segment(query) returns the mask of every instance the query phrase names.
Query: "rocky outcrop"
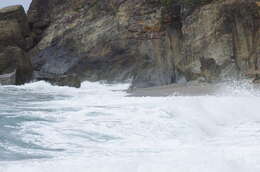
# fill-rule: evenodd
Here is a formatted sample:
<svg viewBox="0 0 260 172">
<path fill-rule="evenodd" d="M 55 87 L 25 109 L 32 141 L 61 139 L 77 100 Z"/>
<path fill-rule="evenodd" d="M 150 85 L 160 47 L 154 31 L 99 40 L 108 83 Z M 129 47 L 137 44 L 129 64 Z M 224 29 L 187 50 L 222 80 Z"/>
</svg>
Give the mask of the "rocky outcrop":
<svg viewBox="0 0 260 172">
<path fill-rule="evenodd" d="M 63 86 L 67 86 L 71 87 L 80 88 L 81 84 L 81 82 L 78 76 L 74 74 L 66 75 L 58 75 L 46 73 L 38 72 L 34 72 L 34 76 L 33 78 L 38 81 L 39 81 L 43 80 L 48 82 L 54 85 Z"/>
<path fill-rule="evenodd" d="M 175 37 L 171 38 L 168 34 L 178 34 L 174 27 L 169 29 L 168 33 L 161 22 L 162 18 L 162 13 L 159 1 L 150 2 L 145 0 L 125 1 L 110 0 L 102 1 L 93 0 L 77 1 L 44 1 L 36 0 L 31 7 L 29 11 L 29 18 L 32 22 L 32 26 L 37 25 L 33 21 L 41 22 L 40 18 L 36 20 L 33 16 L 39 16 L 36 9 L 35 4 L 42 6 L 43 3 L 48 6 L 49 17 L 43 16 L 42 20 L 49 20 L 50 24 L 48 28 L 44 29 L 41 40 L 37 46 L 31 51 L 33 64 L 36 70 L 43 72 L 58 74 L 66 74 L 75 73 L 80 76 L 81 80 L 100 80 L 119 81 L 134 78 L 134 84 L 143 87 L 157 85 L 168 84 L 175 81 L 175 70 L 173 64 L 174 51 L 172 51 L 172 43 L 178 44 Z M 64 4 L 56 8 L 52 8 L 56 3 Z"/>
<path fill-rule="evenodd" d="M 63 86 L 80 87 L 80 81 L 77 76 L 71 75 L 57 75 L 42 73 L 33 72 L 33 67 L 30 59 L 28 55 L 28 51 L 31 50 L 38 40 L 40 35 L 38 34 L 37 30 L 31 30 L 31 28 L 44 29 L 44 24 L 42 22 L 32 25 L 28 21 L 27 17 L 24 10 L 22 6 L 9 6 L 11 7 L 4 8 L 0 10 L 0 84 L 3 85 L 23 84 L 32 80 L 44 80 L 49 82 L 55 85 Z"/>
<path fill-rule="evenodd" d="M 30 81 L 31 79 L 33 70 L 31 62 L 29 58 L 26 54 L 22 49 L 18 47 L 14 47 L 8 46 L 9 47 L 5 47 L 3 51 L 0 54 L 0 73 L 3 74 L 10 73 L 14 71 L 16 71 L 16 81 L 15 83 L 19 85 L 19 84 L 23 84 Z"/>
<path fill-rule="evenodd" d="M 0 75 L 0 84 L 3 85 L 14 85 L 16 82 L 16 71 L 14 71 L 14 72 L 6 74 Z"/>
<path fill-rule="evenodd" d="M 207 80 L 213 81 L 217 79 L 239 78 L 246 74 L 250 70 L 257 70 L 259 65 L 258 61 L 259 57 L 259 48 L 260 46 L 259 41 L 260 37 L 259 32 L 259 9 L 254 1 L 246 0 L 245 1 L 241 0 L 222 0 L 218 1 L 215 1 L 196 10 L 184 20 L 182 30 L 184 38 L 183 55 L 179 60 L 179 69 L 185 73 L 190 72 L 191 75 L 195 76 L 202 76 Z M 203 60 L 201 64 L 201 58 L 207 59 L 208 63 Z"/>
<path fill-rule="evenodd" d="M 35 70 L 39 72 L 60 75 L 76 74 L 82 80 L 97 80 L 120 81 L 133 79 L 132 87 L 148 87 L 198 79 L 210 82 L 226 79 L 245 77 L 246 72 L 252 70 L 257 70 L 259 66 L 259 6 L 255 0 L 213 0 L 190 8 L 170 0 L 166 4 L 159 0 L 34 0 L 28 12 L 29 23 L 38 43 L 30 52 L 31 59 Z"/>
<path fill-rule="evenodd" d="M 25 12 L 22 6 L 12 6 L 6 8 L 0 9 L 0 75 L 16 72 L 16 76 L 15 83 L 18 84 L 23 84 L 26 82 L 30 81 L 32 74 L 33 68 L 30 59 L 27 55 L 25 51 L 30 49 L 33 45 L 33 38 L 30 31 Z M 11 85 L 14 82 L 10 82 Z"/>
<path fill-rule="evenodd" d="M 0 38 L 0 45 L 3 46 L 16 46 L 21 48 L 25 50 L 29 50 L 33 45 L 33 36 L 30 31 L 30 29 L 28 23 L 26 14 L 22 6 L 18 5 L 19 6 L 12 6 L 0 9 L 0 33 L 1 31 Z"/>
</svg>

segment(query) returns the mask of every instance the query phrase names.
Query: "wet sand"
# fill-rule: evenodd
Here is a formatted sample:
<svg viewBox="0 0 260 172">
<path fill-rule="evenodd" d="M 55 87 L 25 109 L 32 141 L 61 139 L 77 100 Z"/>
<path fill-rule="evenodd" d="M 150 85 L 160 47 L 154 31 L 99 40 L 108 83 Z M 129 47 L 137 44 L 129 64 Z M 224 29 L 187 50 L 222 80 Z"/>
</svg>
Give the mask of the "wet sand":
<svg viewBox="0 0 260 172">
<path fill-rule="evenodd" d="M 172 96 L 172 95 L 179 96 L 198 96 L 213 95 L 217 95 L 221 93 L 230 92 L 228 91 L 233 91 L 233 87 L 234 87 L 239 90 L 239 84 L 235 85 L 237 86 L 232 86 L 231 84 L 223 83 L 214 84 L 204 83 L 186 83 L 184 84 L 174 84 L 163 86 L 157 87 L 143 88 L 139 88 L 128 90 L 129 96 L 142 97 L 151 97 Z M 260 84 L 253 84 L 251 83 L 246 85 L 240 86 L 244 89 L 259 91 L 260 91 Z"/>
</svg>

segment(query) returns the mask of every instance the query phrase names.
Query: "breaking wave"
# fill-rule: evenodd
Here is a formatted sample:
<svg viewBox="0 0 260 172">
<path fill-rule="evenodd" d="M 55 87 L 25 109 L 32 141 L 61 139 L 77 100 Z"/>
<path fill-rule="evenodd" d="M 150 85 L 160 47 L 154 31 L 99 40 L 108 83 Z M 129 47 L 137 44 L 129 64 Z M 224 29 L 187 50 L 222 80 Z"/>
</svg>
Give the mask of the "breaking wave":
<svg viewBox="0 0 260 172">
<path fill-rule="evenodd" d="M 246 172 L 258 172 L 260 168 L 260 94 L 249 84 L 234 83 L 221 86 L 216 95 L 204 96 L 179 96 L 157 97 L 129 97 L 125 90 L 130 86 L 126 84 L 115 84 L 111 85 L 98 83 L 85 82 L 80 89 L 54 86 L 44 82 L 37 82 L 19 86 L 6 86 L 0 87 L 0 172 L 15 172 L 19 171 L 30 172 L 47 172 L 54 171 L 69 172 L 74 171 L 81 172 L 85 171 L 94 172 L 167 172 L 171 171 L 180 172 Z"/>
</svg>

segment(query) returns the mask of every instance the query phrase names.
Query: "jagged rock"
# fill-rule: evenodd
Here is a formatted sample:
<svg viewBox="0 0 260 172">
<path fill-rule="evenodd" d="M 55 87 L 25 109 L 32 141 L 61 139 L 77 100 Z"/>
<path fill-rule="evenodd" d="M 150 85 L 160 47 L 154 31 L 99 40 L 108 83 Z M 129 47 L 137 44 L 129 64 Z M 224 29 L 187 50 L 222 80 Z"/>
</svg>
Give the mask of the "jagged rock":
<svg viewBox="0 0 260 172">
<path fill-rule="evenodd" d="M 200 71 L 201 69 L 201 76 L 203 76 L 208 82 L 217 81 L 219 78 L 221 70 L 219 65 L 216 63 L 215 59 L 211 58 L 210 59 L 206 59 L 203 57 L 201 57 L 200 60 L 201 66 Z"/>
<path fill-rule="evenodd" d="M 22 6 L 18 5 L 19 6 L 12 6 L 0 9 L 0 75 L 13 73 L 15 71 L 16 75 L 15 76 L 15 84 L 23 84 L 30 81 L 32 74 L 33 68 L 30 59 L 27 55 L 25 51 L 33 46 L 33 41 L 25 12 Z"/>
<path fill-rule="evenodd" d="M 54 85 L 62 86 L 66 86 L 79 88 L 81 86 L 81 82 L 78 76 L 74 74 L 66 75 L 59 75 L 47 73 L 39 72 L 34 72 L 34 79 L 37 80 L 43 80 L 49 82 Z"/>
<path fill-rule="evenodd" d="M 27 19 L 26 13 L 21 5 L 16 5 L 18 6 L 12 6 L 0 9 L 0 45 L 3 46 L 17 46 L 25 50 L 32 48 L 33 44 L 33 37 L 31 34 Z"/>
<path fill-rule="evenodd" d="M 16 71 L 16 80 L 15 84 L 23 84 L 30 81 L 31 79 L 33 70 L 31 62 L 29 58 L 23 50 L 17 47 L 15 47 L 7 46 L 0 54 L 0 75 L 5 74 L 11 73 L 14 71 Z"/>
<path fill-rule="evenodd" d="M 48 0 L 38 0 L 36 1 L 32 1 L 32 3 L 31 3 L 28 15 L 28 21 L 33 33 L 34 33 L 36 42 L 39 42 L 42 36 L 44 29 L 49 26 L 50 22 L 50 16 L 49 9 L 54 9 L 48 6 L 49 2 Z"/>
<path fill-rule="evenodd" d="M 195 10 L 192 14 L 186 18 L 183 22 L 182 32 L 184 37 L 183 54 L 182 58 L 180 59 L 179 68 L 189 70 L 195 70 L 198 66 L 191 65 L 201 60 L 200 57 L 204 57 L 212 63 L 206 64 L 206 68 L 210 68 L 214 66 L 210 73 L 208 70 L 206 78 L 211 80 L 220 79 L 227 79 L 234 76 L 234 70 L 241 74 L 235 76 L 243 76 L 246 72 L 246 71 L 258 68 L 259 64 L 256 59 L 259 59 L 259 50 L 256 50 L 260 48 L 259 38 L 260 40 L 259 29 L 259 15 L 257 6 L 254 0 L 222 0 L 218 1 L 214 1 L 211 3 Z M 200 72 L 205 74 L 205 70 Z M 226 77 L 224 78 L 220 78 L 216 76 Z M 231 68 L 233 70 L 226 70 Z M 204 64 L 196 63 L 200 65 Z"/>
<path fill-rule="evenodd" d="M 202 77 L 207 81 L 213 81 L 228 77 L 237 72 L 240 77 L 246 70 L 259 68 L 259 7 L 255 0 L 220 0 L 201 5 L 187 12 L 187 8 L 183 10 L 177 3 L 164 7 L 161 0 L 75 0 L 68 1 L 62 0 L 33 0 L 32 4 L 28 13 L 30 25 L 37 36 L 39 42 L 35 48 L 30 51 L 34 68 L 39 71 L 61 75 L 75 73 L 82 80 L 99 80 L 120 81 L 133 78 L 132 87 L 147 87 L 174 83 L 180 80 L 195 80 Z M 199 57 L 205 57 L 202 62 Z"/>
<path fill-rule="evenodd" d="M 160 7 L 160 1 L 151 1 L 141 0 L 125 1 L 111 0 L 99 1 L 95 0 L 69 1 L 48 1 L 34 0 L 28 14 L 33 27 L 39 21 L 48 19 L 50 23 L 49 27 L 45 29 L 41 40 L 37 46 L 31 51 L 33 64 L 36 69 L 43 72 L 61 74 L 77 73 L 82 80 L 98 80 L 121 81 L 134 77 L 134 85 L 147 86 L 169 84 L 175 80 L 173 61 L 173 54 L 171 44 L 173 41 L 178 47 L 175 37 L 170 37 L 161 23 L 162 17 L 163 16 Z M 48 7 L 48 17 L 45 15 L 39 18 L 41 13 L 39 8 L 42 3 Z M 175 29 L 169 28 L 169 32 L 175 33 Z M 61 6 L 54 6 L 57 2 Z"/>
<path fill-rule="evenodd" d="M 14 71 L 14 72 L 6 74 L 0 75 L 0 85 L 15 85 L 16 83 L 16 71 Z"/>
</svg>

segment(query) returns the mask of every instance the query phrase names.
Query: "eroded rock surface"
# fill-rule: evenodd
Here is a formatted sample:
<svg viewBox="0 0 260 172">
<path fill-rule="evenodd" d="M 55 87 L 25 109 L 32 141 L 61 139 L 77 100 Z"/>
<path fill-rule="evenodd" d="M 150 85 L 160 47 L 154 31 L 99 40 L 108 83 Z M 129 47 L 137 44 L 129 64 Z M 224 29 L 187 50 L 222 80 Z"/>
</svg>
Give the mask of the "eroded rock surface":
<svg viewBox="0 0 260 172">
<path fill-rule="evenodd" d="M 259 57 L 259 13 L 259 8 L 254 1 L 242 0 L 234 0 L 230 1 L 224 0 L 213 2 L 196 10 L 184 20 L 182 29 L 184 37 L 183 56 L 180 60 L 181 64 L 180 68 L 193 73 L 201 73 L 203 77 L 209 78 L 204 76 L 204 72 L 198 69 L 199 66 L 204 66 L 199 63 L 201 57 L 214 60 L 219 67 L 219 70 L 215 70 L 210 76 L 217 75 L 222 78 L 237 78 L 250 70 L 257 70 L 259 65 L 258 61 Z M 215 76 L 210 80 L 215 80 Z M 213 62 L 207 67 L 209 68 Z"/>
<path fill-rule="evenodd" d="M 0 73 L 3 74 L 7 74 L 16 71 L 16 81 L 15 83 L 19 85 L 19 84 L 23 84 L 30 81 L 32 77 L 32 74 L 33 70 L 31 62 L 29 58 L 26 54 L 22 49 L 18 47 L 14 47 L 8 46 L 0 53 Z"/>
<path fill-rule="evenodd" d="M 190 10 L 176 3 L 164 4 L 160 0 L 38 0 L 33 0 L 28 15 L 29 23 L 38 43 L 30 52 L 31 59 L 35 70 L 59 75 L 63 75 L 75 73 L 82 80 L 97 80 L 120 81 L 133 79 L 132 87 L 146 87 L 163 85 L 202 78 L 206 81 L 210 82 L 224 79 L 245 77 L 246 72 L 259 69 L 259 50 L 260 44 L 259 37 L 259 4 L 254 0 L 214 0 Z"/>
<path fill-rule="evenodd" d="M 81 86 L 81 82 L 78 76 L 74 74 L 66 75 L 57 75 L 48 73 L 38 72 L 34 72 L 34 76 L 33 78 L 38 81 L 39 81 L 43 80 L 48 82 L 54 85 L 62 86 L 66 86 L 79 88 Z"/>
<path fill-rule="evenodd" d="M 33 37 L 30 31 L 25 12 L 22 6 L 12 6 L 6 8 L 0 9 L 0 75 L 16 72 L 16 80 L 15 84 L 23 84 L 31 80 L 32 73 L 33 69 L 30 58 L 27 56 L 26 51 L 33 47 Z"/>
</svg>

